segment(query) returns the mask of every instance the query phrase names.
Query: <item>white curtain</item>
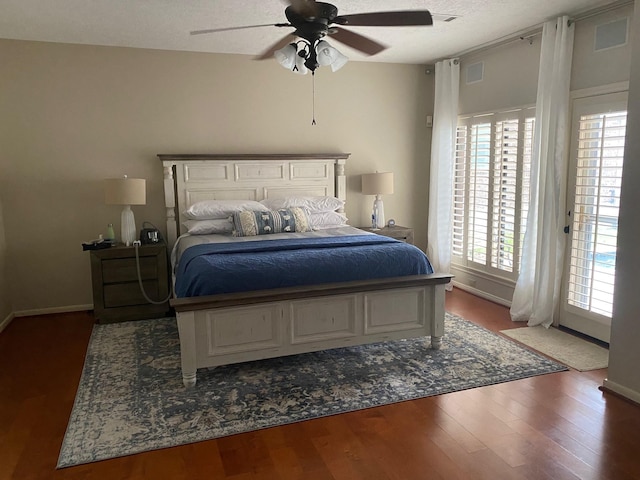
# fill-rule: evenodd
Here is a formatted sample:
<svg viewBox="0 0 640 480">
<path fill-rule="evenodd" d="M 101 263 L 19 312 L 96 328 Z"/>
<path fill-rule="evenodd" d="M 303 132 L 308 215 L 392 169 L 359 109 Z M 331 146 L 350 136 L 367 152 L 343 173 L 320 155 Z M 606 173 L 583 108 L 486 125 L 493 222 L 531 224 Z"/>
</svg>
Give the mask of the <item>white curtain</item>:
<svg viewBox="0 0 640 480">
<path fill-rule="evenodd" d="M 517 282 L 511 308 L 512 321 L 527 321 L 529 326 L 542 325 L 548 328 L 554 322 L 559 303 L 560 284 L 564 262 L 565 239 L 564 226 L 568 222 L 565 210 L 570 117 L 569 112 L 570 76 L 573 48 L 574 24 L 569 25 L 569 17 L 563 16 L 554 21 L 546 22 L 543 27 L 537 99 L 532 165 L 530 206 L 524 241 L 521 270 Z"/>
<path fill-rule="evenodd" d="M 452 226 L 453 174 L 458 108 L 459 86 L 459 62 L 456 58 L 438 62 L 435 66 L 435 95 L 431 153 L 429 196 L 428 227 L 428 241 L 427 254 L 436 273 L 450 273 L 452 240 Z M 447 288 L 451 288 L 450 283 Z"/>
</svg>

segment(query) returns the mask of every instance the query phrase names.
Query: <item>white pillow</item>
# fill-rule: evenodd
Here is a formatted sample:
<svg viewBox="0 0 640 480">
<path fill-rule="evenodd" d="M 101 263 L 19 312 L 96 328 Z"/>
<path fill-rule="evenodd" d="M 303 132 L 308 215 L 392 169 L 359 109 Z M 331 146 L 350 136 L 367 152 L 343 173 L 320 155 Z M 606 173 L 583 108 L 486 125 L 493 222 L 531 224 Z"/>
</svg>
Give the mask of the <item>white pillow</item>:
<svg viewBox="0 0 640 480">
<path fill-rule="evenodd" d="M 208 234 L 231 234 L 233 231 L 233 223 L 230 216 L 224 219 L 198 220 L 187 220 L 182 223 L 187 229 L 189 234 L 195 235 Z"/>
<path fill-rule="evenodd" d="M 347 225 L 347 219 L 346 215 L 336 212 L 310 212 L 309 217 L 311 227 L 315 230 L 338 227 Z"/>
<path fill-rule="evenodd" d="M 241 211 L 265 211 L 269 209 L 257 201 L 249 200 L 207 200 L 195 203 L 188 208 L 183 214 L 186 218 L 196 220 L 221 219 L 230 217 L 233 213 Z"/>
<path fill-rule="evenodd" d="M 301 207 L 307 208 L 311 212 L 328 212 L 337 210 L 343 208 L 345 202 L 335 197 L 327 196 L 292 196 L 290 197 L 275 199 L 263 199 L 260 203 L 273 210 L 284 208 Z"/>
</svg>

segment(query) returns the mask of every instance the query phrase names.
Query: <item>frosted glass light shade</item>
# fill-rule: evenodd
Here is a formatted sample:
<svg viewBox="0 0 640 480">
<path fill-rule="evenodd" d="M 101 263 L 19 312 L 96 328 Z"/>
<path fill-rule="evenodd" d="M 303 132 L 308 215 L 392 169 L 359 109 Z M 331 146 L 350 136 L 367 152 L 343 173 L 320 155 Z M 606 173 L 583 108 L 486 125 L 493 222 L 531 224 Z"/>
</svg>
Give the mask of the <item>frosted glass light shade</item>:
<svg viewBox="0 0 640 480">
<path fill-rule="evenodd" d="M 367 195 L 390 194 L 394 193 L 393 172 L 378 172 L 376 173 L 362 175 L 362 193 Z"/>
<path fill-rule="evenodd" d="M 296 62 L 296 51 L 297 53 L 296 45 L 292 43 L 274 52 L 274 56 L 280 65 L 287 69 L 292 70 Z"/>
<path fill-rule="evenodd" d="M 318 64 L 322 66 L 331 66 L 333 72 L 335 72 L 344 66 L 347 62 L 348 58 L 332 46 L 327 41 L 322 40 L 317 44 L 316 48 Z"/>
</svg>

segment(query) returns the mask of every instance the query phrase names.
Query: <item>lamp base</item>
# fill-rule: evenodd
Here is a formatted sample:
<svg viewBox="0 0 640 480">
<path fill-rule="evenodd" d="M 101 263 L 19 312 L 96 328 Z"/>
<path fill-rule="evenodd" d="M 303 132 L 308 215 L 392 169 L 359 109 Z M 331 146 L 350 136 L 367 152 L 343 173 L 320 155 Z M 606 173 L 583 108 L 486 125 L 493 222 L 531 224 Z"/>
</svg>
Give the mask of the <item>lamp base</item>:
<svg viewBox="0 0 640 480">
<path fill-rule="evenodd" d="M 136 239 L 136 230 L 134 214 L 129 205 L 124 207 L 124 208 L 121 214 L 121 241 L 127 246 L 131 246 Z"/>
<path fill-rule="evenodd" d="M 380 194 L 377 194 L 373 204 L 372 227 L 373 230 L 378 230 L 385 227 L 385 219 L 383 202 Z"/>
</svg>

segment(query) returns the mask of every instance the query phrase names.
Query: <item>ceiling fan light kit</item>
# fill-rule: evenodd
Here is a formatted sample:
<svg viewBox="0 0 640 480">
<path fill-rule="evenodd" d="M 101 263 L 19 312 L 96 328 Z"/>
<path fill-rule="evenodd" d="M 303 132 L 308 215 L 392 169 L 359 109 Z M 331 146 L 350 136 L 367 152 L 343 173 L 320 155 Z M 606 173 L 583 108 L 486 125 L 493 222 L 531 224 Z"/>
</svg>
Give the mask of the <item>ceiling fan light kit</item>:
<svg viewBox="0 0 640 480">
<path fill-rule="evenodd" d="M 274 56 L 280 65 L 285 68 L 299 74 L 306 74 L 310 69 L 313 73 L 318 66 L 331 66 L 333 72 L 337 71 L 347 63 L 348 58 L 327 42 L 323 40 L 317 41 L 314 47 L 305 40 L 301 40 L 297 42 L 291 43 L 280 49 L 274 52 Z"/>
<path fill-rule="evenodd" d="M 272 26 L 295 28 L 256 59 L 266 59 L 274 56 L 283 67 L 290 69 L 297 74 L 311 70 L 313 74 L 318 66 L 331 66 L 334 72 L 340 69 L 347 62 L 348 58 L 322 39 L 328 35 L 340 42 L 367 55 L 374 55 L 386 49 L 385 45 L 356 32 L 341 27 L 344 26 L 429 26 L 433 24 L 432 14 L 426 10 L 417 10 L 378 12 L 344 15 L 338 15 L 338 9 L 332 4 L 310 0 L 286 0 L 289 5 L 285 9 L 285 15 L 289 23 L 277 23 Z M 270 26 L 264 25 L 243 26 L 191 31 L 192 35 L 206 34 L 232 30 Z M 297 37 L 302 40 L 291 42 L 290 37 Z M 305 61 L 300 62 L 297 58 L 293 58 L 296 54 Z"/>
</svg>

